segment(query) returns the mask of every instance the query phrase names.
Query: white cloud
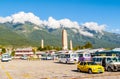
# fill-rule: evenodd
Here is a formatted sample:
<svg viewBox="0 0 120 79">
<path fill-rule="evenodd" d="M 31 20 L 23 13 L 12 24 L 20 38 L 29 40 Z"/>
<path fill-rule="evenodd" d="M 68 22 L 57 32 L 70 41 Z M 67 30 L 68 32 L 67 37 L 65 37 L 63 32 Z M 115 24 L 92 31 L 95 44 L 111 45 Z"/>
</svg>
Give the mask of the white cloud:
<svg viewBox="0 0 120 79">
<path fill-rule="evenodd" d="M 47 23 L 46 23 L 49 27 L 50 28 L 60 28 L 60 24 L 59 21 L 55 20 L 53 17 L 49 17 Z"/>
<path fill-rule="evenodd" d="M 68 19 L 65 19 L 57 20 L 52 17 L 50 17 L 49 16 L 48 21 L 43 21 L 43 24 L 49 26 L 49 28 L 53 28 L 54 29 L 62 27 L 73 28 L 79 28 L 79 24 L 77 22 L 73 22 Z"/>
<path fill-rule="evenodd" d="M 65 27 L 72 28 L 79 28 L 79 24 L 77 22 L 73 22 L 68 19 L 63 19 L 58 22 Z"/>
<path fill-rule="evenodd" d="M 104 32 L 106 25 L 105 24 L 101 25 L 97 25 L 99 24 L 95 22 L 87 22 L 83 24 L 82 25 L 90 29 L 91 30 L 93 30 L 97 32 L 101 32 L 101 34 L 103 30 Z"/>
<path fill-rule="evenodd" d="M 37 25 L 40 25 L 42 22 L 39 17 L 35 16 L 34 14 L 29 12 L 30 13 L 20 12 L 16 14 L 14 14 L 11 16 L 13 20 L 13 23 L 25 23 L 27 21 L 33 23 Z"/>
<path fill-rule="evenodd" d="M 10 22 L 17 23 L 25 23 L 26 21 L 36 24 L 36 25 L 40 25 L 42 22 L 39 17 L 35 16 L 34 14 L 29 12 L 30 13 L 20 12 L 15 14 L 14 14 L 10 16 L 4 17 L 0 17 L 0 23 Z"/>
<path fill-rule="evenodd" d="M 10 16 L 4 17 L 0 17 L 0 23 L 10 22 L 15 23 L 25 23 L 27 21 L 32 23 L 38 25 L 38 26 L 37 26 L 36 25 L 35 29 L 39 29 L 39 27 L 38 27 L 39 26 L 43 26 L 43 28 L 45 24 L 48 28 L 51 28 L 56 29 L 61 27 L 72 28 L 74 32 L 80 31 L 78 32 L 83 35 L 92 37 L 93 35 L 94 34 L 87 32 L 89 31 L 84 30 L 83 27 L 87 27 L 88 29 L 96 31 L 96 33 L 99 32 L 103 34 L 103 32 L 105 29 L 106 25 L 98 25 L 98 23 L 94 22 L 87 22 L 83 24 L 79 25 L 79 23 L 75 21 L 71 21 L 71 20 L 66 18 L 64 19 L 57 20 L 52 17 L 49 17 L 48 20 L 42 20 L 38 17 L 34 15 L 34 14 L 30 12 L 28 13 L 23 12 L 19 12 Z M 119 29 L 116 31 L 120 31 Z M 75 30 L 76 29 L 78 30 Z"/>
<path fill-rule="evenodd" d="M 11 22 L 12 20 L 12 18 L 8 16 L 8 17 L 3 18 L 5 17 L 0 17 L 0 23 Z"/>
</svg>

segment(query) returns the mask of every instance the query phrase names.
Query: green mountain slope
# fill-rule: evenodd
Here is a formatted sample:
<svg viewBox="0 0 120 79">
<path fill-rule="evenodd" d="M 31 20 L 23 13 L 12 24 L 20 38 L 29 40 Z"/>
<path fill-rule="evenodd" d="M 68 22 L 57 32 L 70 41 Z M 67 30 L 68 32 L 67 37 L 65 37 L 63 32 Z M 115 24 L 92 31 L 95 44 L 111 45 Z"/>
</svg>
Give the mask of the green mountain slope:
<svg viewBox="0 0 120 79">
<path fill-rule="evenodd" d="M 25 39 L 23 35 L 20 35 L 9 29 L 4 26 L 0 26 L 0 45 L 9 46 L 7 45 L 12 46 L 26 46 L 30 45 L 30 40 L 29 42 L 26 38 Z"/>
<path fill-rule="evenodd" d="M 61 41 L 62 37 L 62 28 L 57 29 L 53 29 L 47 28 L 44 26 L 44 29 L 41 25 L 41 27 L 27 22 L 28 23 L 22 24 L 9 24 L 11 23 L 0 24 L 0 45 L 2 45 L 9 46 L 9 45 L 17 47 L 15 46 L 40 46 L 41 40 L 42 39 L 44 40 L 44 44 L 47 45 L 53 46 L 57 46 L 61 47 L 62 45 Z M 95 33 L 94 31 L 90 31 L 93 32 L 94 36 L 95 37 L 90 37 L 82 35 L 78 32 L 74 32 L 73 30 L 69 28 L 64 28 L 67 30 L 68 36 L 68 45 L 70 40 L 74 41 L 73 42 L 73 45 L 74 47 L 80 45 L 82 45 L 89 41 L 90 42 L 93 44 L 94 48 L 103 47 L 120 47 L 120 35 L 118 34 L 111 33 L 107 32 L 104 32 L 104 35 L 98 34 L 100 33 Z M 38 29 L 34 29 L 34 27 L 40 28 Z M 90 30 L 88 29 L 87 29 L 88 31 Z"/>
</svg>

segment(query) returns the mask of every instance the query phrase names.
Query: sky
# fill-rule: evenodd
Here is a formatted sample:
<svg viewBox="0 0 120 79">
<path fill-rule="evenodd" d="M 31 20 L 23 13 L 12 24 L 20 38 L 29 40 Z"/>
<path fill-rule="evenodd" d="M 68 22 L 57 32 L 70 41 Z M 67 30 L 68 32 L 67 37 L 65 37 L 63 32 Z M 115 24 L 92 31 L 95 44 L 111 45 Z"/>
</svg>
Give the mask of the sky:
<svg viewBox="0 0 120 79">
<path fill-rule="evenodd" d="M 52 17 L 56 19 L 57 20 L 67 18 L 71 20 L 72 21 L 76 21 L 80 24 L 87 22 L 95 22 L 99 24 L 105 24 L 106 26 L 106 30 L 112 32 L 116 33 L 120 33 L 120 0 L 0 0 L 0 17 L 4 17 L 9 16 L 16 13 L 23 11 L 24 12 L 30 12 L 37 16 L 41 19 L 44 20 L 48 20 L 49 17 Z"/>
</svg>

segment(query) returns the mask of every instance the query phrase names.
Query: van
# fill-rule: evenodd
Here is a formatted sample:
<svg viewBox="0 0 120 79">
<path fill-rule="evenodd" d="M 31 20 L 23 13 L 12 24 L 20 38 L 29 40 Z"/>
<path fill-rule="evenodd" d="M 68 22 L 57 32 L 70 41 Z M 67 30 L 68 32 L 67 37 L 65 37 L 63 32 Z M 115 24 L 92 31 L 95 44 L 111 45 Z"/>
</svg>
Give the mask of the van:
<svg viewBox="0 0 120 79">
<path fill-rule="evenodd" d="M 64 63 L 74 63 L 78 62 L 78 54 L 68 51 L 69 52 L 66 52 L 60 53 L 58 58 L 59 62 Z"/>
<path fill-rule="evenodd" d="M 93 61 L 97 63 L 98 64 L 102 65 L 105 69 L 105 70 L 110 71 L 119 71 L 120 69 L 120 58 L 115 56 L 95 56 L 94 58 L 93 56 Z"/>
<path fill-rule="evenodd" d="M 2 54 L 1 61 L 3 62 L 7 62 L 11 60 L 11 58 L 9 54 L 5 53 L 6 54 Z"/>
<path fill-rule="evenodd" d="M 28 58 L 28 56 L 24 54 L 21 56 L 22 61 L 23 60 L 27 60 Z"/>
<path fill-rule="evenodd" d="M 53 60 L 53 55 L 45 53 L 41 54 L 41 60 Z"/>
</svg>

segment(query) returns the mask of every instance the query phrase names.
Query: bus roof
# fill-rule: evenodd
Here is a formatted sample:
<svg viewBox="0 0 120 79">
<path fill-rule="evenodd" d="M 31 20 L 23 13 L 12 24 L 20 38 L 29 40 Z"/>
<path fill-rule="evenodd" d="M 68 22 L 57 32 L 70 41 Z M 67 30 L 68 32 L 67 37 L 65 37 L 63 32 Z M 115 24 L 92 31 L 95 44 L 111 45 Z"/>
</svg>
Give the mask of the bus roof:
<svg viewBox="0 0 120 79">
<path fill-rule="evenodd" d="M 94 54 L 120 54 L 120 51 L 108 50 L 104 51 L 97 52 Z"/>
</svg>

